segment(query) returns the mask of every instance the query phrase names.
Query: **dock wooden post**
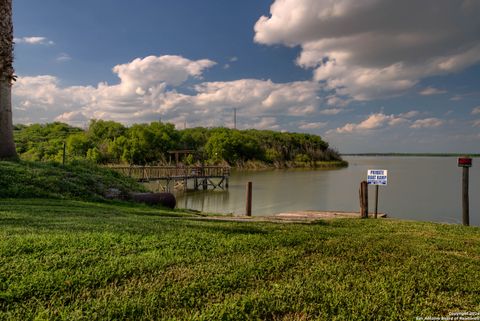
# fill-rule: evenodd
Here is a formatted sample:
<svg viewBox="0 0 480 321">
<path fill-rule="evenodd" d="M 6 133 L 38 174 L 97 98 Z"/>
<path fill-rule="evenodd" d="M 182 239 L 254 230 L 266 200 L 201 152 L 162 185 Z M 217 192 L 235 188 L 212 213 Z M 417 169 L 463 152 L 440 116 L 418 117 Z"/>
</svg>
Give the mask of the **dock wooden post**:
<svg viewBox="0 0 480 321">
<path fill-rule="evenodd" d="M 360 185 L 359 193 L 360 207 L 360 217 L 363 218 L 368 218 L 368 185 L 367 181 L 362 181 Z"/>
<path fill-rule="evenodd" d="M 246 186 L 246 216 L 251 216 L 252 214 L 252 182 L 248 182 Z"/>
<path fill-rule="evenodd" d="M 462 184 L 462 209 L 463 207 L 462 215 L 462 219 L 463 225 L 468 226 L 469 226 L 469 167 L 463 167 Z"/>
</svg>

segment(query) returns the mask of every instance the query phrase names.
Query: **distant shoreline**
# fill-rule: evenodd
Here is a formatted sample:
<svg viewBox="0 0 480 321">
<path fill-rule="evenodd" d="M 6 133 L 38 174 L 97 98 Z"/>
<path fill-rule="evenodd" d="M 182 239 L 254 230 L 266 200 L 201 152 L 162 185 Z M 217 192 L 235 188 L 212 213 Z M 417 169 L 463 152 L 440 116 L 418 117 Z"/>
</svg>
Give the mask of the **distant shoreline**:
<svg viewBox="0 0 480 321">
<path fill-rule="evenodd" d="M 476 157 L 480 157 L 480 154 L 457 153 L 344 153 L 346 154 L 341 154 L 342 157 L 347 156 L 389 156 L 410 157 L 459 157 L 463 156 Z"/>
<path fill-rule="evenodd" d="M 295 162 L 290 161 L 281 163 L 277 162 L 273 164 L 269 164 L 264 162 L 258 161 L 249 161 L 242 163 L 238 163 L 230 166 L 232 167 L 230 168 L 241 171 L 260 170 L 268 170 L 277 169 L 281 170 L 288 169 L 337 169 L 341 168 L 348 167 L 348 161 L 342 160 L 336 161 L 326 161 L 304 162 Z"/>
</svg>

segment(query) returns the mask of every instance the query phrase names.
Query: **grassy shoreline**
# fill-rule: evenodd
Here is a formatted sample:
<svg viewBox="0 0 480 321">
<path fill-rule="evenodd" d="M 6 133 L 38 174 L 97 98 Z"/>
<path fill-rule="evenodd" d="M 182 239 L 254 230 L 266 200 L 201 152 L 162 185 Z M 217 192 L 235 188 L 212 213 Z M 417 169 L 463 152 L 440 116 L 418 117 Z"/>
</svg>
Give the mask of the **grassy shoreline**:
<svg viewBox="0 0 480 321">
<path fill-rule="evenodd" d="M 242 163 L 237 164 L 231 168 L 233 169 L 243 171 L 248 171 L 280 169 L 313 169 L 311 170 L 320 169 L 337 169 L 347 167 L 349 165 L 347 161 L 342 160 L 340 161 L 327 161 L 305 162 L 289 162 L 269 164 L 264 162 L 256 161 L 249 161 Z"/>
<path fill-rule="evenodd" d="M 297 223 L 220 221 L 207 218 L 207 214 L 184 210 L 173 210 L 119 201 L 107 201 L 104 193 L 113 187 L 125 192 L 143 190 L 139 184 L 116 173 L 84 163 L 66 165 L 25 162 L 0 162 L 0 265 L 0 320 L 352 320 L 411 320 L 416 317 L 447 316 L 450 312 L 467 311 L 480 311 L 480 228 L 386 219 L 378 220 L 340 219 Z"/>
<path fill-rule="evenodd" d="M 126 203 L 94 203 L 81 201 L 41 199 L 0 199 L 0 320 L 54 319 L 105 320 L 119 319 L 142 320 L 154 319 L 177 320 L 266 320 L 411 320 L 418 316 L 447 316 L 449 312 L 466 311 L 480 311 L 480 228 L 421 222 L 408 222 L 388 219 L 382 220 L 339 219 L 308 224 L 249 223 L 196 220 L 196 215 L 179 210 L 167 210 Z"/>
</svg>

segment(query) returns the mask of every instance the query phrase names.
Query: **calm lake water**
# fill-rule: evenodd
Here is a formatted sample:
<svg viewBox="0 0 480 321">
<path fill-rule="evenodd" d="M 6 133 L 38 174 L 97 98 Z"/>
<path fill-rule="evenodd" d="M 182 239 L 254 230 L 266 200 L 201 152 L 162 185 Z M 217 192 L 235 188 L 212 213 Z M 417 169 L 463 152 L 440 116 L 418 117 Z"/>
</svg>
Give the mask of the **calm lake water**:
<svg viewBox="0 0 480 321">
<path fill-rule="evenodd" d="M 455 157 L 359 157 L 344 157 L 350 164 L 348 168 L 333 170 L 277 170 L 241 172 L 233 172 L 230 181 L 229 191 L 203 191 L 177 194 L 178 207 L 194 209 L 209 212 L 243 214 L 245 210 L 245 186 L 248 181 L 253 181 L 253 215 L 268 215 L 287 211 L 304 210 L 328 210 L 359 211 L 358 191 L 360 180 L 366 180 L 367 169 L 388 169 L 388 186 L 380 186 L 379 197 L 379 212 L 384 212 L 394 218 L 453 223 L 461 223 L 461 191 L 462 169 L 457 166 Z M 470 170 L 470 224 L 480 226 L 480 159 L 476 158 Z M 372 185 L 369 189 L 370 210 L 373 211 L 375 189 Z"/>
</svg>

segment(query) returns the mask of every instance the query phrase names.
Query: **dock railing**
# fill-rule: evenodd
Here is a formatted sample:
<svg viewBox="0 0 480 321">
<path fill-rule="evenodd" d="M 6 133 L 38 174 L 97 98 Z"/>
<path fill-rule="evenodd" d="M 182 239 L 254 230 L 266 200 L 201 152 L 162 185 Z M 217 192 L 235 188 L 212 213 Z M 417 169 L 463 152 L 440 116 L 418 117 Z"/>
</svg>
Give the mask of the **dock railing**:
<svg viewBox="0 0 480 321">
<path fill-rule="evenodd" d="M 106 165 L 106 167 L 129 177 L 142 181 L 146 181 L 164 179 L 177 179 L 200 178 L 224 178 L 230 176 L 231 168 L 227 166 L 148 166 L 142 166 L 134 165 L 130 166 L 114 165 Z"/>
</svg>

